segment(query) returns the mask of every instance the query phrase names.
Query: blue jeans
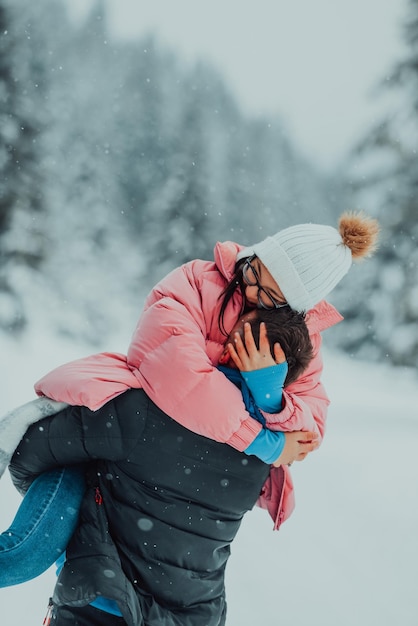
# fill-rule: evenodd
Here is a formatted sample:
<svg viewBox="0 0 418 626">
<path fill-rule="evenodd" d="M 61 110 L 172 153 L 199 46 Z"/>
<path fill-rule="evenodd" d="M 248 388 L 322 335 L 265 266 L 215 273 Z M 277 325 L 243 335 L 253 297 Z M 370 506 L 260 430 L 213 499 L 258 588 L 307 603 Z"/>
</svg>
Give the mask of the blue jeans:
<svg viewBox="0 0 418 626">
<path fill-rule="evenodd" d="M 22 583 L 32 579 L 46 571 L 65 550 L 77 524 L 79 510 L 85 489 L 84 469 L 79 467 L 57 469 L 41 475 L 33 482 L 26 494 L 10 527 L 0 535 L 0 588 Z"/>
</svg>

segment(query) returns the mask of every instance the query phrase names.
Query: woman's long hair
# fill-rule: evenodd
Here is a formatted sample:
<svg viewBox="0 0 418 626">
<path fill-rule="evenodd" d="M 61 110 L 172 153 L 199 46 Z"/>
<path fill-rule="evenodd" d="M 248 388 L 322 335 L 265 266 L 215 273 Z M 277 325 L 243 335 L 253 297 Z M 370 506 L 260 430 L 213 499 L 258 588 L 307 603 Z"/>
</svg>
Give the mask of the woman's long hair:
<svg viewBox="0 0 418 626">
<path fill-rule="evenodd" d="M 242 305 L 240 315 L 245 311 L 245 286 L 242 271 L 244 265 L 247 259 L 245 258 L 237 262 L 234 269 L 234 274 L 232 278 L 221 293 L 219 297 L 222 301 L 218 319 L 218 325 L 221 332 L 223 334 L 227 337 L 230 331 L 225 328 L 224 319 L 227 306 L 238 288 L 241 292 L 242 296 Z"/>
</svg>

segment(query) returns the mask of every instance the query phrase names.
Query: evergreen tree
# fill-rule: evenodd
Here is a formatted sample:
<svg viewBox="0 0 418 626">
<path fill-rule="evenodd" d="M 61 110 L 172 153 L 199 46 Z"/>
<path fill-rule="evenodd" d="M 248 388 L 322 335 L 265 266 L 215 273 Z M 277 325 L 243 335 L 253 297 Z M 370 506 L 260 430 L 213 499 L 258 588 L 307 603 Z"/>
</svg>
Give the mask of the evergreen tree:
<svg viewBox="0 0 418 626">
<path fill-rule="evenodd" d="M 153 197 L 146 211 L 152 220 L 153 213 L 159 217 L 151 222 L 151 228 L 147 229 L 148 238 L 156 252 L 154 258 L 159 264 L 168 262 L 172 264 L 174 258 L 178 265 L 192 258 L 205 258 L 208 254 L 208 230 L 211 208 L 210 176 L 208 164 L 208 143 L 207 139 L 211 129 L 206 122 L 206 107 L 203 84 L 205 76 L 204 72 L 196 70 L 185 79 L 182 86 L 182 102 L 180 118 L 177 125 L 176 135 L 166 144 L 166 159 L 168 167 L 167 176 L 160 189 L 154 189 Z"/>
<path fill-rule="evenodd" d="M 72 309 L 64 308 L 57 325 L 61 331 L 70 334 L 83 334 L 92 343 L 101 340 L 117 307 L 116 303 L 110 307 L 103 305 L 110 296 L 109 289 L 114 297 L 124 289 L 121 277 L 128 281 L 138 274 L 139 261 L 133 262 L 130 253 L 134 248 L 129 239 L 129 222 L 123 210 L 118 173 L 117 135 L 118 103 L 120 96 L 120 48 L 111 41 L 107 28 L 105 4 L 99 0 L 92 7 L 85 20 L 77 27 L 63 19 L 67 31 L 55 53 L 63 69 L 51 85 L 49 106 L 51 123 L 44 141 L 44 151 L 48 158 L 45 166 L 48 172 L 48 223 L 52 234 L 48 257 L 42 270 L 56 286 L 57 296 L 63 301 L 72 300 Z M 124 293 L 125 305 L 129 299 L 129 294 Z"/>
<path fill-rule="evenodd" d="M 39 140 L 44 128 L 43 98 L 47 89 L 47 82 L 43 55 L 45 51 L 42 39 L 38 38 L 36 28 L 31 19 L 31 12 L 21 12 L 22 7 L 3 2 L 0 6 L 0 217 L 0 289 L 3 304 L 0 325 L 12 330 L 20 328 L 25 322 L 13 272 L 20 267 L 37 268 L 44 255 L 44 237 L 42 232 L 43 192 L 43 174 L 40 165 Z"/>
<path fill-rule="evenodd" d="M 361 268 L 361 272 L 351 272 L 349 280 L 343 282 L 351 294 L 348 300 L 341 289 L 337 294 L 337 302 L 345 301 L 343 308 L 347 322 L 346 329 L 338 331 L 338 340 L 344 348 L 369 358 L 388 358 L 392 363 L 414 366 L 418 364 L 418 130 L 418 0 L 410 0 L 404 32 L 406 47 L 405 58 L 395 66 L 390 76 L 384 82 L 384 92 L 380 91 L 381 97 L 389 89 L 391 97 L 391 112 L 365 138 L 355 155 L 353 180 L 350 191 L 358 189 L 358 206 L 378 216 L 382 229 L 380 246 L 376 255 Z"/>
<path fill-rule="evenodd" d="M 0 5 L 0 113 L 1 117 L 0 130 L 0 165 L 1 169 L 0 184 L 0 233 L 2 234 L 9 228 L 13 202 L 16 193 L 12 184 L 14 143 L 19 133 L 18 125 L 13 113 L 16 107 L 17 97 L 17 91 L 16 84 L 13 78 L 12 65 L 15 46 L 8 25 L 9 16 L 4 6 Z"/>
<path fill-rule="evenodd" d="M 117 114 L 114 121 L 115 134 L 113 139 L 117 165 L 116 171 L 120 193 L 121 208 L 128 217 L 132 227 L 139 236 L 152 219 L 158 216 L 158 208 L 154 203 L 153 210 L 157 210 L 157 214 L 149 211 L 147 207 L 152 200 L 153 194 L 158 193 L 169 176 L 168 156 L 171 144 L 171 136 L 178 121 L 171 123 L 172 113 L 170 106 L 175 110 L 175 104 L 177 87 L 170 93 L 169 85 L 177 73 L 172 59 L 158 50 L 152 37 L 147 37 L 122 47 L 119 74 L 120 91 L 117 106 Z"/>
</svg>

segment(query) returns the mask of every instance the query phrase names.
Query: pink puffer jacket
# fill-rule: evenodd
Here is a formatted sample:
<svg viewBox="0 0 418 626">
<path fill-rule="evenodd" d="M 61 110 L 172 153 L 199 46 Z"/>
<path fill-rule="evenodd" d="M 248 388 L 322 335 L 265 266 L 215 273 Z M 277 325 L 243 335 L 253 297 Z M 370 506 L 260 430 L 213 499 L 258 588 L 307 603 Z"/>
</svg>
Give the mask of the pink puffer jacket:
<svg viewBox="0 0 418 626">
<path fill-rule="evenodd" d="M 75 405 L 83 405 L 95 410 L 113 397 L 130 388 L 143 388 L 152 401 L 171 417 L 190 430 L 218 441 L 226 443 L 241 451 L 246 449 L 261 429 L 261 425 L 247 413 L 239 390 L 216 368 L 225 340 L 217 325 L 220 306 L 219 295 L 233 274 L 239 245 L 231 242 L 216 244 L 213 262 L 194 260 L 176 269 L 155 286 L 146 300 L 143 312 L 136 327 L 127 355 L 104 353 L 90 356 L 64 365 L 54 370 L 35 384 L 37 394 Z M 315 351 L 315 357 L 304 374 L 284 391 L 284 409 L 276 415 L 267 415 L 270 429 L 283 431 L 302 430 L 314 430 L 323 436 L 329 400 L 320 381 L 322 362 L 319 351 L 321 340 L 320 331 L 343 319 L 331 305 L 323 301 L 308 313 L 307 321 Z M 293 490 L 289 471 L 286 466 L 283 490 L 283 469 L 273 467 L 257 504 L 269 510 L 277 528 L 290 514 L 293 508 Z M 225 313 L 225 328 L 232 328 L 241 311 L 242 295 L 237 292 Z"/>
</svg>

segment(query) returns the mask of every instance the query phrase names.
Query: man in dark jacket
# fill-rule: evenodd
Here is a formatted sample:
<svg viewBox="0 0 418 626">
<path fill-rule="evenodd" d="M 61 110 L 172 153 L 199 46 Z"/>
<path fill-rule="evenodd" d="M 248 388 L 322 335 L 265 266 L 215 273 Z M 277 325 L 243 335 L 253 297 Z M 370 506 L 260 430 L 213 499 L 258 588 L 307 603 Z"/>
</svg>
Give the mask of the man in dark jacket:
<svg viewBox="0 0 418 626">
<path fill-rule="evenodd" d="M 81 509 L 78 527 L 67 548 L 65 563 L 59 575 L 53 598 L 53 625 L 58 626 L 114 626 L 124 624 L 131 626 L 224 626 L 226 618 L 224 576 L 231 543 L 237 533 L 244 514 L 253 507 L 269 472 L 269 465 L 230 447 L 192 433 L 171 419 L 155 406 L 142 390 L 131 390 L 114 399 L 96 413 L 82 407 L 70 407 L 32 426 L 17 449 L 10 468 L 13 480 L 18 489 L 24 493 L 36 476 L 55 467 L 82 463 L 86 465 L 87 488 Z M 112 613 L 98 608 L 104 600 L 120 609 Z"/>
</svg>

